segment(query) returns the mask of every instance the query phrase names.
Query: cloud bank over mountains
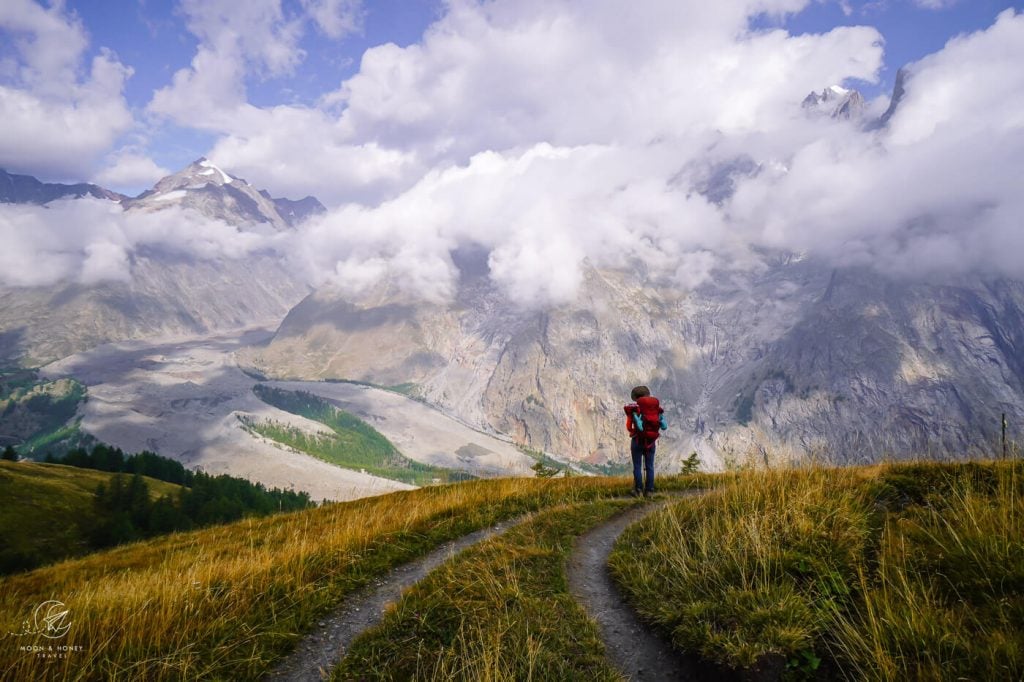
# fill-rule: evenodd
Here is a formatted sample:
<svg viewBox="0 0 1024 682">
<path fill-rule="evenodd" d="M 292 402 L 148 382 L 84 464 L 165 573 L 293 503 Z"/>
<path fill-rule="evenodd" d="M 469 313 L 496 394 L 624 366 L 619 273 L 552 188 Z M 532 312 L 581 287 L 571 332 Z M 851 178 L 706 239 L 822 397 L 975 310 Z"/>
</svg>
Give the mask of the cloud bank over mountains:
<svg viewBox="0 0 1024 682">
<path fill-rule="evenodd" d="M 0 204 L 0 239 L 5 247 L 0 252 L 0 281 L 11 286 L 47 286 L 64 280 L 88 285 L 106 281 L 125 281 L 131 278 L 131 260 L 134 255 L 159 252 L 167 256 L 210 260 L 243 258 L 261 250 L 284 252 L 286 248 L 280 237 L 267 228 L 261 231 L 241 230 L 220 220 L 212 219 L 194 211 L 173 207 L 154 212 L 135 211 L 126 213 L 117 204 L 99 199 L 85 198 L 55 201 L 46 206 Z"/>
<path fill-rule="evenodd" d="M 198 44 L 192 63 L 153 95 L 146 114 L 211 132 L 218 138 L 208 156 L 227 170 L 279 195 L 315 194 L 333 208 L 287 237 L 268 238 L 183 214 L 120 214 L 85 200 L 50 208 L 0 207 L 0 238 L 17 246 L 0 262 L 0 278 L 19 287 L 67 276 L 85 281 L 128 277 L 132 250 L 152 241 L 203 257 L 241 257 L 255 249 L 275 248 L 315 285 L 331 284 L 356 293 L 388 275 L 412 294 L 439 301 L 451 295 L 457 277 L 450 252 L 468 244 L 488 250 L 491 278 L 522 305 L 558 304 L 575 296 L 584 263 L 613 267 L 641 260 L 651 274 L 686 288 L 700 285 L 716 268 L 756 268 L 755 246 L 807 252 L 845 264 L 869 264 L 891 274 L 934 275 L 979 271 L 1023 278 L 1021 216 L 1024 212 L 1024 14 L 1005 10 L 987 30 L 959 37 L 909 68 L 905 95 L 885 128 L 806 116 L 799 106 L 806 94 L 832 84 L 877 82 L 883 63 L 883 39 L 874 27 L 841 27 L 819 35 L 753 28 L 758 17 L 802 11 L 812 0 L 639 0 L 625 13 L 620 2 L 452 1 L 419 42 L 403 48 L 390 43 L 366 50 L 357 73 L 312 105 L 255 106 L 246 98 L 246 77 L 288 73 L 304 58 L 299 39 L 305 30 L 341 37 L 359 28 L 362 8 L 356 1 L 305 0 L 300 14 L 283 12 L 279 3 L 183 2 L 182 10 Z M 106 53 L 86 77 L 72 67 L 83 51 L 81 27 L 58 11 L 7 3 L 0 22 L 33 37 L 19 45 L 17 65 L 5 62 L 0 111 L 50 111 L 11 119 L 25 128 L 19 135 L 0 133 L 0 158 L 47 158 L 63 145 L 80 144 L 82 159 L 96 159 L 133 121 L 119 94 L 130 69 Z M 27 128 L 69 109 L 104 124 L 75 140 L 35 141 Z M 145 157 L 128 150 L 106 172 L 155 172 Z M 729 178 L 731 197 L 696 191 L 715 175 Z M 46 57 L 37 55 L 56 34 L 67 48 Z M 889 103 L 877 100 L 867 106 L 877 117 Z M 35 260 L 39 265 L 19 274 L 18 264 Z M 32 85 L 49 79 L 65 85 L 55 88 Z"/>
</svg>

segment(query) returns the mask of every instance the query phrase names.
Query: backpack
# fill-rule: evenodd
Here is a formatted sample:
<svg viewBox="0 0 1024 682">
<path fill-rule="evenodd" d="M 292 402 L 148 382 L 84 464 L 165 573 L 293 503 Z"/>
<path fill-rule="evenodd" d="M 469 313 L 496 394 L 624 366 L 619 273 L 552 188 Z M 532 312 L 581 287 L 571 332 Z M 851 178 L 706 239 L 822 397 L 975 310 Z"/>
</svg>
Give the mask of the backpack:
<svg viewBox="0 0 1024 682">
<path fill-rule="evenodd" d="M 664 411 L 660 406 L 658 398 L 651 396 L 646 396 L 637 399 L 636 403 L 631 404 L 624 407 L 628 419 L 627 426 L 631 436 L 642 438 L 646 448 L 650 448 L 660 435 L 661 425 L 661 416 Z"/>
</svg>

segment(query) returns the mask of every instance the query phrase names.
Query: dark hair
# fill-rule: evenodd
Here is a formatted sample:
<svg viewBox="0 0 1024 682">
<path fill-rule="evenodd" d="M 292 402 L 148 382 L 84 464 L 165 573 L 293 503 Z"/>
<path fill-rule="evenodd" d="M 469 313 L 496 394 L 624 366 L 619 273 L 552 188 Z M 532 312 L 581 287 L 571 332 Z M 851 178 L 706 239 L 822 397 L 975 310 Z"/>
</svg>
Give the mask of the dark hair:
<svg viewBox="0 0 1024 682">
<path fill-rule="evenodd" d="M 630 395 L 632 400 L 637 400 L 638 398 L 650 396 L 650 391 L 648 387 L 640 385 L 633 388 Z"/>
</svg>

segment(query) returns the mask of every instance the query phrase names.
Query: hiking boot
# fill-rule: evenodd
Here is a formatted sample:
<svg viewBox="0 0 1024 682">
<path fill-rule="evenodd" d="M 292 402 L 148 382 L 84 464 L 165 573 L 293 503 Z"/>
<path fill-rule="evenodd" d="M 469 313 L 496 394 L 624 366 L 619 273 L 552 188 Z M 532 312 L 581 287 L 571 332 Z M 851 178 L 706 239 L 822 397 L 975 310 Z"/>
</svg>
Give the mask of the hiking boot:
<svg viewBox="0 0 1024 682">
<path fill-rule="evenodd" d="M 630 495 L 633 497 L 637 498 L 641 497 L 642 493 L 641 489 L 640 488 L 636 488 L 631 491 Z"/>
<path fill-rule="evenodd" d="M 642 495 L 646 498 L 651 497 L 655 495 L 655 491 L 653 490 L 645 490 Z"/>
</svg>

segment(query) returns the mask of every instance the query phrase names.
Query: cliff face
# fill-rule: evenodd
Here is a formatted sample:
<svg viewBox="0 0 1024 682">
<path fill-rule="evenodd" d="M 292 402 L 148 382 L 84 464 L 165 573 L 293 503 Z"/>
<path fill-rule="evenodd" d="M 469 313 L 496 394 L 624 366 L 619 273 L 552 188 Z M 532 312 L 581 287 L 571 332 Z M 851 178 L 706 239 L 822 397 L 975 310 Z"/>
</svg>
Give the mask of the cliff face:
<svg viewBox="0 0 1024 682">
<path fill-rule="evenodd" d="M 476 427 L 504 432 L 528 446 L 595 462 L 624 459 L 621 409 L 633 384 L 647 383 L 664 402 L 671 427 L 661 442 L 662 459 L 669 467 L 696 449 L 708 466 L 809 456 L 840 462 L 923 455 L 965 454 L 991 446 L 998 412 L 1007 411 L 1018 424 L 1024 417 L 1024 284 L 968 280 L 940 285 L 894 281 L 865 270 L 839 270 L 791 257 L 765 255 L 761 269 L 723 274 L 713 283 L 687 293 L 646 281 L 640 271 L 588 270 L 580 296 L 573 304 L 541 311 L 518 309 L 492 286 L 481 268 L 462 265 L 463 276 L 456 299 L 450 305 L 425 305 L 399 295 L 386 283 L 367 297 L 352 301 L 329 291 L 316 292 L 290 312 L 269 347 L 251 351 L 244 360 L 267 374 L 301 378 L 346 378 L 386 385 L 414 384 L 413 393 Z"/>
<path fill-rule="evenodd" d="M 822 296 L 782 338 L 772 344 L 748 380 L 735 385 L 752 424 L 799 451 L 829 453 L 828 459 L 844 462 L 874 461 L 883 456 L 992 454 L 997 441 L 1000 412 L 1007 412 L 1017 425 L 1024 416 L 1024 315 L 1024 285 L 1010 281 L 964 281 L 954 285 L 928 285 L 884 280 L 865 272 L 836 272 Z"/>
<path fill-rule="evenodd" d="M 0 314 L 0 359 L 35 367 L 106 342 L 154 337 L 191 335 L 258 324 L 274 324 L 308 289 L 283 268 L 275 258 L 260 255 L 248 260 L 209 261 L 162 254 L 137 255 L 132 259 L 132 281 L 87 285 L 64 283 L 43 287 L 21 288 L 0 288 L 0 296 L 5 302 Z"/>
</svg>

